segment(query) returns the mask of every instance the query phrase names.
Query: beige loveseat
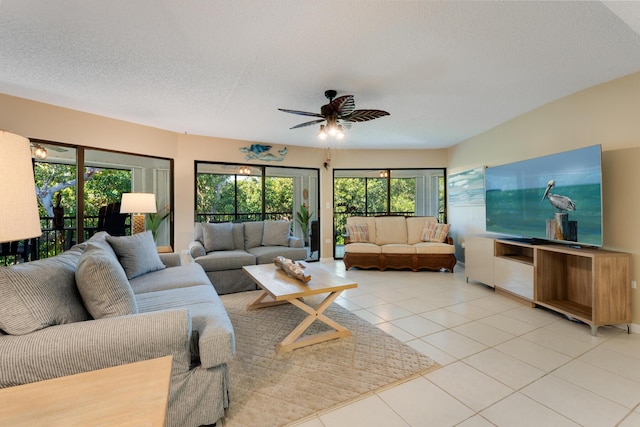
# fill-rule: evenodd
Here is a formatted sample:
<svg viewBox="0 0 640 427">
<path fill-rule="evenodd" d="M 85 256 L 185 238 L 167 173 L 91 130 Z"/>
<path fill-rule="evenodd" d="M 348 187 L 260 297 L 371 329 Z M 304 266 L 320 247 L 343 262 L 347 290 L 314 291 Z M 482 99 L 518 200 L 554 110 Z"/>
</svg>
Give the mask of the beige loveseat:
<svg viewBox="0 0 640 427">
<path fill-rule="evenodd" d="M 386 269 L 411 269 L 415 271 L 422 269 L 434 270 L 438 271 L 444 269 L 452 272 L 457 261 L 454 254 L 455 248 L 451 238 L 447 236 L 448 224 L 438 224 L 436 217 L 410 217 L 396 216 L 362 217 L 355 216 L 347 218 L 344 262 L 347 269 L 352 267 Z"/>
</svg>

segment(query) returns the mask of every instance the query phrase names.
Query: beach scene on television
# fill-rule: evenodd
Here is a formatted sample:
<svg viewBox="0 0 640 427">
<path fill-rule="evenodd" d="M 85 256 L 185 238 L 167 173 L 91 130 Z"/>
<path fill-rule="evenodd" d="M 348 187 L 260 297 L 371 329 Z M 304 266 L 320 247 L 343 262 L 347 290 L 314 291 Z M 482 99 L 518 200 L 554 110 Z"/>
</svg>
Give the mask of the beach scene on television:
<svg viewBox="0 0 640 427">
<path fill-rule="evenodd" d="M 486 231 L 510 236 L 554 241 L 585 246 L 602 246 L 602 202 L 601 145 L 589 147 L 494 167 L 487 168 L 485 172 L 486 204 Z"/>
</svg>

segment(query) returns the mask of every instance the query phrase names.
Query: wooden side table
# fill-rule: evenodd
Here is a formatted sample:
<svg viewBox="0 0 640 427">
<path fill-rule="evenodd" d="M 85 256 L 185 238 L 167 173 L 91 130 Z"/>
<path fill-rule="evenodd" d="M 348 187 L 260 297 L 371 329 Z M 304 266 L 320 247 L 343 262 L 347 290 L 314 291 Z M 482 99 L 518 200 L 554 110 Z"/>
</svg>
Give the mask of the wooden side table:
<svg viewBox="0 0 640 427">
<path fill-rule="evenodd" d="M 164 426 L 168 401 L 172 356 L 154 359 L 17 386 L 0 389 L 0 426 L 47 426 L 51 427 L 94 426 Z"/>
</svg>

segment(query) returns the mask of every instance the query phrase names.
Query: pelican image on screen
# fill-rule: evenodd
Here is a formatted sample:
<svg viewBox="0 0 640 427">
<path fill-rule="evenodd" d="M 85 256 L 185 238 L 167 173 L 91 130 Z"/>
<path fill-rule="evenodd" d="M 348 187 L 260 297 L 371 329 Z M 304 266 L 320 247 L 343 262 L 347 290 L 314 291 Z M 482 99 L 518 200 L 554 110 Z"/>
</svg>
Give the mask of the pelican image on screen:
<svg viewBox="0 0 640 427">
<path fill-rule="evenodd" d="M 485 172 L 486 204 L 486 230 L 531 243 L 551 241 L 580 246 L 602 246 L 602 198 L 601 145 L 588 147 L 494 167 L 487 168 Z"/>
</svg>

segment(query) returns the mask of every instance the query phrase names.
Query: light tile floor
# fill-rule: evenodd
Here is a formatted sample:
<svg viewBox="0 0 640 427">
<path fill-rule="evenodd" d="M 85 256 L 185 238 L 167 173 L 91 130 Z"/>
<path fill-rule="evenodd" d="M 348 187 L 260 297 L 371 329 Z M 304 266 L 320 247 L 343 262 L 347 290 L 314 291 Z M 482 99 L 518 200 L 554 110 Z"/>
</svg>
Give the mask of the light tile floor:
<svg viewBox="0 0 640 427">
<path fill-rule="evenodd" d="M 627 333 L 617 327 L 600 327 L 596 338 L 591 336 L 589 327 L 569 320 L 554 313 L 524 305 L 497 294 L 490 288 L 475 282 L 467 283 L 463 269 L 457 267 L 455 273 L 431 272 L 345 270 L 341 261 L 320 264 L 359 283 L 358 288 L 344 292 L 338 303 L 441 364 L 441 368 L 418 378 L 367 396 L 353 403 L 297 423 L 296 427 L 383 427 L 492 426 L 640 426 L 640 335 Z"/>
</svg>

